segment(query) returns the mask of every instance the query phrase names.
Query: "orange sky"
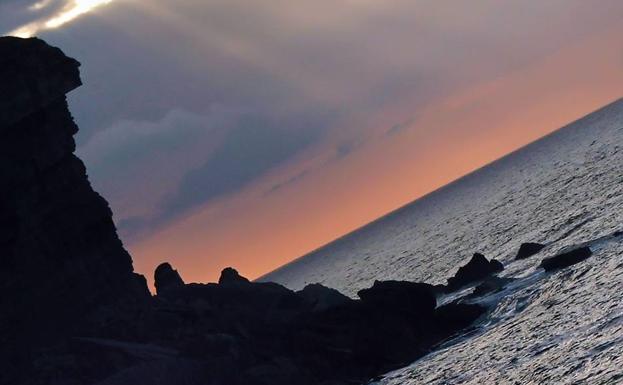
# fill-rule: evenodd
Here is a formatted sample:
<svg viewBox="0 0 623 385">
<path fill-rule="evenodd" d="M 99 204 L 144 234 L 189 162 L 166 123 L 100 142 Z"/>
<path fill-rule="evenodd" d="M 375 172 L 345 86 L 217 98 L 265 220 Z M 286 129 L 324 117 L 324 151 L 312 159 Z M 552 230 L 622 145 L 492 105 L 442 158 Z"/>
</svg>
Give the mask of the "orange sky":
<svg viewBox="0 0 623 385">
<path fill-rule="evenodd" d="M 223 267 L 234 266 L 245 276 L 255 278 L 379 217 L 600 107 L 623 95 L 623 23 L 595 33 L 560 49 L 547 57 L 491 79 L 460 89 L 415 111 L 415 101 L 405 100 L 384 107 L 363 122 L 355 120 L 340 122 L 346 128 L 366 128 L 371 133 L 348 155 L 339 159 L 331 159 L 333 141 L 328 139 L 236 194 L 213 200 L 192 213 L 169 224 L 161 230 L 127 246 L 134 257 L 136 269 L 151 279 L 155 265 L 171 260 L 187 282 L 214 281 Z M 305 171 L 305 175 L 268 194 L 270 187 Z M 398 122 L 405 122 L 404 127 L 393 135 L 384 134 Z"/>
</svg>

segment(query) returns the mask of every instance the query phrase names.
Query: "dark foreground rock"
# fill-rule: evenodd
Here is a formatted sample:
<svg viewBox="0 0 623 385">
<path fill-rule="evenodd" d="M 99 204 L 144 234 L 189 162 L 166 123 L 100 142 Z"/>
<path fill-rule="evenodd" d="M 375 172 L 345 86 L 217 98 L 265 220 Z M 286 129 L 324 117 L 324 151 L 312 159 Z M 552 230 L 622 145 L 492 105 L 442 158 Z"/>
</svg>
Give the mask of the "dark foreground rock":
<svg viewBox="0 0 623 385">
<path fill-rule="evenodd" d="M 520 260 L 528 258 L 536 254 L 546 247 L 547 246 L 539 243 L 524 243 L 522 244 L 521 244 L 520 248 L 515 258 L 515 260 Z"/>
<path fill-rule="evenodd" d="M 103 329 L 110 327 L 110 313 L 114 306 L 134 308 L 137 302 L 147 301 L 149 297 L 145 279 L 133 273 L 132 260 L 118 239 L 107 202 L 91 188 L 82 162 L 74 155 L 75 145 L 73 138 L 77 128 L 68 109 L 64 94 L 81 85 L 79 63 L 37 39 L 0 38 L 0 323 L 0 382 L 21 383 L 12 375 L 30 370 L 32 352 L 74 334 L 89 333 L 92 327 Z"/>
<path fill-rule="evenodd" d="M 502 263 L 494 259 L 488 261 L 485 256 L 479 253 L 475 253 L 470 261 L 465 265 L 459 268 L 456 274 L 452 277 L 448 279 L 446 290 L 447 292 L 455 291 L 470 284 L 484 279 L 504 269 Z"/>
<path fill-rule="evenodd" d="M 352 299 L 335 290 L 316 283 L 317 284 L 310 284 L 300 291 L 299 290 L 296 294 L 308 303 L 314 311 L 324 311 L 336 307 L 346 305 L 352 302 Z"/>
<path fill-rule="evenodd" d="M 186 284 L 169 263 L 158 266 L 155 273 L 156 297 L 149 296 L 144 278 L 134 273 L 131 260 L 116 234 L 107 202 L 90 187 L 83 164 L 74 154 L 73 135 L 78 131 L 68 110 L 64 94 L 80 85 L 78 63 L 37 39 L 0 38 L 0 135 L 0 290 L 0 384 L 37 385 L 134 384 L 219 385 L 354 384 L 409 363 L 431 350 L 435 345 L 467 327 L 486 311 L 479 305 L 453 303 L 437 308 L 434 286 L 418 283 L 394 281 L 376 282 L 373 287 L 359 292 L 360 299 L 349 299 L 333 289 L 314 284 L 297 293 L 275 283 L 253 283 L 231 268 L 225 269 L 218 283 Z M 453 282 L 461 284 L 498 270 L 495 263 L 477 258 L 461 269 Z"/>
<path fill-rule="evenodd" d="M 541 267 L 547 271 L 551 271 L 567 267 L 578 263 L 583 261 L 587 259 L 592 255 L 592 251 L 589 247 L 585 246 L 586 247 L 580 247 L 567 252 L 562 253 L 555 256 L 544 259 L 541 263 Z"/>
<path fill-rule="evenodd" d="M 163 328 L 158 320 L 148 328 L 158 330 L 157 336 L 166 341 L 164 345 L 180 351 L 181 355 L 204 360 L 209 367 L 215 359 L 219 362 L 218 368 L 229 368 L 218 377 L 227 384 L 317 384 L 332 380 L 337 384 L 360 383 L 385 372 L 405 365 L 425 354 L 437 344 L 470 325 L 486 311 L 482 306 L 456 303 L 437 308 L 435 296 L 430 285 L 410 282 L 392 281 L 376 281 L 373 287 L 359 292 L 360 300 L 353 300 L 332 289 L 315 284 L 295 293 L 275 283 L 246 282 L 242 284 L 232 284 L 220 279 L 220 284 L 190 284 L 168 291 L 166 299 L 159 299 L 165 313 L 157 312 L 157 319 L 166 313 L 167 322 L 177 325 L 172 329 Z M 232 274 L 228 268 L 223 275 Z"/>
</svg>

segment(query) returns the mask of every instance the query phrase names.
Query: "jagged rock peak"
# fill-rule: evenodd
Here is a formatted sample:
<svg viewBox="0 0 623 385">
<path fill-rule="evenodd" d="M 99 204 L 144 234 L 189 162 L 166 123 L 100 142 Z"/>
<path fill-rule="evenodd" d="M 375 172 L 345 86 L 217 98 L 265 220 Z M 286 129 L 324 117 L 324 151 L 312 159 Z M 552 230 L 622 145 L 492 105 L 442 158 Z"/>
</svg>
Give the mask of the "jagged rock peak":
<svg viewBox="0 0 623 385">
<path fill-rule="evenodd" d="M 467 264 L 459 268 L 455 276 L 448 279 L 447 290 L 452 291 L 456 290 L 461 287 L 483 279 L 504 269 L 504 267 L 502 263 L 495 259 L 487 260 L 483 254 L 476 252 Z"/>
<path fill-rule="evenodd" d="M 219 280 L 219 284 L 232 284 L 249 283 L 248 279 L 240 275 L 237 270 L 231 267 L 226 267 L 228 268 L 223 269 L 220 276 Z"/>
<path fill-rule="evenodd" d="M 25 117 L 41 108 L 62 97 L 70 91 L 78 87 L 82 84 L 79 73 L 79 62 L 64 55 L 60 49 L 48 45 L 42 40 L 35 38 L 24 39 L 13 37 L 0 37 L 0 111 L 0 130 L 6 129 L 11 124 Z"/>
<path fill-rule="evenodd" d="M 172 266 L 166 262 L 161 264 L 155 269 L 154 276 L 154 283 L 157 293 L 157 294 L 161 294 L 165 291 L 171 288 L 180 287 L 184 285 L 184 282 L 178 272 L 172 268 Z"/>
</svg>

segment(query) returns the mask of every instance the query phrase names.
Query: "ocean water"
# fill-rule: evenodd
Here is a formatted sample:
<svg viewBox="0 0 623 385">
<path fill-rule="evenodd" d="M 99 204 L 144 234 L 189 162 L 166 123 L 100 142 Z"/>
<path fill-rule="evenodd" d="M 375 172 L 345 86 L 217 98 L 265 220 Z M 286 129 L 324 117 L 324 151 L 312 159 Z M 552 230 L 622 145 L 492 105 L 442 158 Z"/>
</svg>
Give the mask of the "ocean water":
<svg viewBox="0 0 623 385">
<path fill-rule="evenodd" d="M 442 283 L 477 251 L 503 262 L 506 270 L 500 275 L 518 279 L 503 291 L 477 300 L 491 305 L 491 310 L 468 335 L 458 336 L 409 366 L 386 375 L 379 384 L 623 384 L 623 236 L 617 233 L 623 229 L 623 103 L 622 99 L 395 212 L 264 277 L 298 290 L 310 282 L 319 282 L 354 296 L 357 290 L 371 285 L 375 279 L 398 279 Z M 586 243 L 594 253 L 588 260 L 554 273 L 546 273 L 538 267 L 541 260 L 566 248 Z M 522 261 L 512 261 L 522 241 L 548 244 L 539 254 Z"/>
</svg>

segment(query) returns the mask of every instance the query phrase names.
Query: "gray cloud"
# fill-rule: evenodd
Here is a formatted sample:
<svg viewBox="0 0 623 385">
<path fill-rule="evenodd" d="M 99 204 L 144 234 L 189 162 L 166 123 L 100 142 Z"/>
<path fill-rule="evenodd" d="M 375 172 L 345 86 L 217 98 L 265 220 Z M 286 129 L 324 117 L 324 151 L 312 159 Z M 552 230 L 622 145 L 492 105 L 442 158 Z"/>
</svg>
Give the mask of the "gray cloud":
<svg viewBox="0 0 623 385">
<path fill-rule="evenodd" d="M 268 195 L 277 191 L 283 188 L 293 184 L 305 178 L 311 171 L 308 169 L 306 169 L 285 180 L 285 181 L 274 184 L 266 193 L 266 195 Z"/>
<path fill-rule="evenodd" d="M 103 130 L 99 131 L 85 144 L 78 148 L 77 153 L 85 162 L 93 183 L 98 191 L 102 192 L 116 209 L 116 220 L 121 221 L 134 216 L 150 216 L 166 194 L 172 194 L 188 170 L 199 166 L 218 145 L 227 130 L 236 124 L 239 113 L 215 107 L 200 115 L 181 110 L 171 110 L 159 121 L 122 120 Z"/>
<path fill-rule="evenodd" d="M 259 116 L 246 116 L 228 133 L 224 140 L 203 165 L 188 172 L 184 177 L 175 193 L 163 201 L 160 220 L 167 219 L 213 199 L 235 192 L 276 166 L 287 160 L 317 140 L 325 126 L 318 118 L 311 120 L 319 123 L 300 127 L 293 127 L 293 123 L 272 121 Z"/>
<path fill-rule="evenodd" d="M 323 138 L 341 138 L 331 143 L 336 159 L 347 156 L 369 137 L 360 126 L 345 127 L 344 121 L 366 122 L 386 106 L 407 102 L 416 116 L 418 109 L 459 88 L 503 75 L 544 57 L 602 26 L 619 21 L 623 4 L 618 0 L 601 0 L 600 6 L 581 0 L 554 0 L 546 2 L 527 2 L 522 0 L 467 2 L 394 0 L 380 3 L 324 0 L 298 2 L 189 0 L 177 3 L 171 0 L 131 1 L 118 0 L 57 30 L 45 30 L 41 36 L 82 62 L 84 86 L 69 95 L 71 108 L 81 129 L 77 140 L 94 184 L 111 202 L 121 227 L 128 234 L 140 233 L 211 200 L 238 191 Z M 7 31 L 56 12 L 67 0 L 53 0 L 49 7 L 34 12 L 27 9 L 36 1 L 22 0 L 0 1 L 0 30 Z M 385 131 L 389 136 L 403 131 L 410 123 L 402 121 Z M 304 173 L 275 186 L 275 191 L 304 177 Z M 340 119 L 339 127 L 331 124 Z"/>
<path fill-rule="evenodd" d="M 335 149 L 336 153 L 336 158 L 339 159 L 345 158 L 347 156 L 357 149 L 361 144 L 360 142 L 355 140 L 350 140 L 352 141 L 344 141 L 338 144 Z"/>
<path fill-rule="evenodd" d="M 389 128 L 386 132 L 386 135 L 391 136 L 395 135 L 401 132 L 402 132 L 412 126 L 415 121 L 414 117 L 411 118 L 403 122 L 398 123 Z"/>
</svg>

